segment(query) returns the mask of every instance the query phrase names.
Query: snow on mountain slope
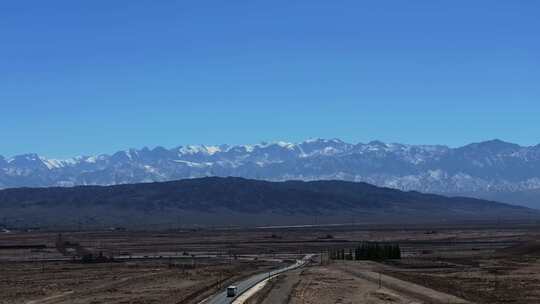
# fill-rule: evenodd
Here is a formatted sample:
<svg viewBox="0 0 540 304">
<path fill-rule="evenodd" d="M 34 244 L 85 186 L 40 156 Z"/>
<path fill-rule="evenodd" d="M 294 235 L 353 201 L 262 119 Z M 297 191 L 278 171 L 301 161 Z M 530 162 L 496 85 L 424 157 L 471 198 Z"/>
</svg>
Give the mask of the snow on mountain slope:
<svg viewBox="0 0 540 304">
<path fill-rule="evenodd" d="M 31 186 L 36 187 L 86 185 L 107 185 L 142 182 L 162 181 L 210 176 L 231 176 L 278 181 L 293 179 L 304 180 L 332 179 L 367 182 L 372 184 L 406 190 L 440 193 L 477 193 L 532 190 L 540 188 L 540 146 L 524 147 L 498 140 L 476 143 L 457 148 L 435 145 L 409 145 L 394 143 L 373 142 L 353 144 L 336 139 L 311 139 L 298 143 L 278 142 L 249 145 L 190 145 L 167 149 L 162 147 L 124 150 L 110 155 L 83 156 L 65 160 L 50 159 L 34 154 L 19 155 L 8 159 L 0 156 L 0 188 Z"/>
</svg>

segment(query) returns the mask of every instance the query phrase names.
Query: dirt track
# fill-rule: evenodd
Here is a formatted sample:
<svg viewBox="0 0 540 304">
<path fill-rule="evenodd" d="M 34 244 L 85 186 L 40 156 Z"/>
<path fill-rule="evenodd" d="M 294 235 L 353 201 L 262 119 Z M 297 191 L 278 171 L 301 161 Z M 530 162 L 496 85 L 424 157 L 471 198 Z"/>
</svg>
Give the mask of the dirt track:
<svg viewBox="0 0 540 304">
<path fill-rule="evenodd" d="M 354 261 L 356 262 L 336 263 L 337 268 L 356 277 L 365 279 L 371 282 L 379 284 L 383 287 L 415 299 L 420 302 L 429 303 L 439 303 L 444 304 L 449 303 L 460 304 L 471 303 L 454 295 L 434 290 L 424 286 L 401 280 L 390 275 L 380 274 L 382 273 L 376 271 L 381 267 L 385 268 L 387 273 L 392 271 L 391 267 L 385 266 L 372 262 L 368 262 Z"/>
</svg>

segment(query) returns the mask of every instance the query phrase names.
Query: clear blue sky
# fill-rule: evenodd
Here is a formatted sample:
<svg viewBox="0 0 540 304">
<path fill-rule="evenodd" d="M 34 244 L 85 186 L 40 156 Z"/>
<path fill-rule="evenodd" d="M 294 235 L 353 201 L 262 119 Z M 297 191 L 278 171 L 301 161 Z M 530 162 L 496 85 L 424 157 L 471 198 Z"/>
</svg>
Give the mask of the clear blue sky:
<svg viewBox="0 0 540 304">
<path fill-rule="evenodd" d="M 290 1 L 155 1 L 3 1 L 0 6 L 0 154 L 6 156 L 33 151 L 53 158 L 112 151 L 133 147 L 162 145 L 168 147 L 190 143 L 252 143 L 276 140 L 299 141 L 310 137 L 339 138 L 351 142 L 378 140 L 394 142 L 459 145 L 485 139 L 498 138 L 527 145 L 540 143 L 540 2 L 531 0 L 449 1 L 426 0 L 410 1 Z"/>
</svg>

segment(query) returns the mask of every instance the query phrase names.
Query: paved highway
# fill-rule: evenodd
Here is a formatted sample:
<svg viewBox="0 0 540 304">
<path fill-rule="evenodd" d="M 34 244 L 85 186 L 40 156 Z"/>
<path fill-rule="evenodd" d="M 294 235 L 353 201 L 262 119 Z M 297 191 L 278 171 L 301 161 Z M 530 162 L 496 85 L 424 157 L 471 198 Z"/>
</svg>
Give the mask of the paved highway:
<svg viewBox="0 0 540 304">
<path fill-rule="evenodd" d="M 276 270 L 255 275 L 243 281 L 234 284 L 238 289 L 236 297 L 227 297 L 226 290 L 212 297 L 204 303 L 207 304 L 229 304 L 233 302 L 237 297 L 251 288 L 260 282 L 268 278 L 282 273 L 291 270 L 304 266 L 314 255 L 306 255 L 302 260 L 298 260 L 295 264 Z M 223 287 L 226 288 L 227 286 Z"/>
</svg>

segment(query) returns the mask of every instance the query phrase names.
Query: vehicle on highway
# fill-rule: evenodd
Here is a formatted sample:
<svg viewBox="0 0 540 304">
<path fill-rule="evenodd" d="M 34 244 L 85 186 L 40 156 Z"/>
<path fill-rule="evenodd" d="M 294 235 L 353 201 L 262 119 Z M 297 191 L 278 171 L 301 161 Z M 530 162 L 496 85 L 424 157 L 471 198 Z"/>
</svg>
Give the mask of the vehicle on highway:
<svg viewBox="0 0 540 304">
<path fill-rule="evenodd" d="M 227 297 L 235 297 L 237 293 L 237 287 L 233 285 L 232 285 L 228 287 L 227 288 Z"/>
</svg>

